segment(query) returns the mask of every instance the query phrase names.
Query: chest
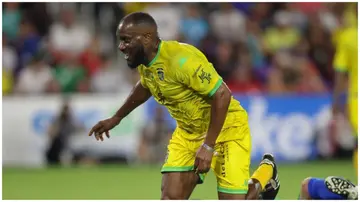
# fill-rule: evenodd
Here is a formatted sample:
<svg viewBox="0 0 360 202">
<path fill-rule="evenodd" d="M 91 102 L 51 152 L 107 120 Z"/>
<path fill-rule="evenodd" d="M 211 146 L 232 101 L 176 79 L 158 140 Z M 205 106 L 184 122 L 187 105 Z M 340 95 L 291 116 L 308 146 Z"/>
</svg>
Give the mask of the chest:
<svg viewBox="0 0 360 202">
<path fill-rule="evenodd" d="M 164 100 L 168 101 L 172 101 L 176 100 L 179 94 L 184 91 L 184 86 L 174 78 L 173 74 L 168 69 L 161 67 L 158 67 L 149 69 L 151 68 L 144 69 L 143 73 L 142 74 L 145 84 L 149 89 L 152 94 L 155 98 L 156 99 L 163 101 Z"/>
</svg>

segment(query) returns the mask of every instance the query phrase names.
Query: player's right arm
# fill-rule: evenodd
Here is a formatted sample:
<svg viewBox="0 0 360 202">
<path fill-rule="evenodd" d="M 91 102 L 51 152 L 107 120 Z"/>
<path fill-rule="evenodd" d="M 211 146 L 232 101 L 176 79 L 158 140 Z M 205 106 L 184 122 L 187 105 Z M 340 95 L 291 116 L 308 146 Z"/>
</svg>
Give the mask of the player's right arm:
<svg viewBox="0 0 360 202">
<path fill-rule="evenodd" d="M 148 100 L 151 96 L 149 89 L 143 86 L 139 80 L 135 86 L 128 97 L 127 98 L 124 103 L 111 118 L 106 119 L 99 122 L 90 130 L 89 135 L 95 134 L 95 136 L 96 140 L 100 140 L 103 141 L 103 137 L 102 134 L 105 133 L 108 138 L 110 137 L 109 133 L 109 129 L 110 130 L 120 123 L 123 118 L 124 118 L 139 106 Z"/>
</svg>

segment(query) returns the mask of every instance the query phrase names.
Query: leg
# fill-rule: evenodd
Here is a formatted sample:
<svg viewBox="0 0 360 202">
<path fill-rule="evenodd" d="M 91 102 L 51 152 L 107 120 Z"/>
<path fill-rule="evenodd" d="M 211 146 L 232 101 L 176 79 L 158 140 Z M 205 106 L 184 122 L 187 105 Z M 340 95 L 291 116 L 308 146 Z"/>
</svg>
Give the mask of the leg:
<svg viewBox="0 0 360 202">
<path fill-rule="evenodd" d="M 300 191 L 299 200 L 310 200 L 312 199 L 310 195 L 308 187 L 309 187 L 308 185 L 311 178 L 309 177 L 305 179 L 304 179 L 301 184 L 301 189 Z"/>
<path fill-rule="evenodd" d="M 242 156 L 243 157 L 242 153 L 238 153 L 241 148 L 238 144 L 238 141 L 230 141 L 228 142 L 220 143 L 219 146 L 220 156 L 216 158 L 215 168 L 214 170 L 217 177 L 218 185 L 218 196 L 219 200 L 242 200 L 246 199 L 247 187 L 247 182 L 249 178 L 249 170 L 250 162 L 245 161 L 241 161 Z M 244 163 L 246 165 L 239 166 Z"/>
<path fill-rule="evenodd" d="M 248 186 L 248 192 L 246 196 L 246 200 L 259 200 L 261 194 L 263 189 L 261 186 L 261 184 L 257 179 L 253 178 L 252 177 L 249 181 Z"/>
<path fill-rule="evenodd" d="M 181 131 L 182 130 L 176 129 L 171 139 L 168 147 L 168 151 L 166 159 L 161 171 L 163 175 L 162 181 L 161 192 L 161 199 L 180 199 L 184 200 L 189 199 L 190 196 L 197 183 L 202 183 L 203 179 L 203 175 L 199 175 L 195 174 L 194 169 L 195 156 L 197 149 L 201 143 L 185 140 L 187 139 L 182 138 Z"/>
<path fill-rule="evenodd" d="M 277 166 L 274 159 L 273 155 L 269 154 L 264 154 L 263 158 L 258 168 L 253 174 L 249 182 L 249 190 L 247 195 L 247 199 L 250 200 L 264 199 L 265 200 L 274 200 L 280 188 L 280 183 L 277 170 Z"/>
<path fill-rule="evenodd" d="M 353 132 L 356 138 L 356 143 L 354 151 L 353 159 L 354 169 L 355 167 L 356 176 L 358 176 L 358 147 L 357 140 L 358 122 L 358 101 L 357 96 L 355 97 L 350 97 L 350 98 L 348 106 L 349 121 L 351 126 L 353 130 Z"/>
<path fill-rule="evenodd" d="M 218 196 L 219 200 L 244 200 L 246 199 L 246 195 L 244 194 L 232 194 L 220 192 L 218 192 Z"/>
<path fill-rule="evenodd" d="M 313 199 L 318 200 L 316 199 L 329 200 L 343 200 L 347 199 L 350 192 L 346 191 L 350 188 L 356 187 L 349 181 L 336 177 L 328 177 L 326 180 L 318 178 L 312 178 L 310 177 L 303 180 L 301 187 L 301 192 L 299 198 L 301 200 L 309 200 Z"/>
<path fill-rule="evenodd" d="M 161 200 L 188 200 L 195 187 L 199 179 L 198 175 L 193 171 L 189 171 L 187 172 L 175 172 L 163 173 L 162 183 L 161 188 L 162 195 L 161 196 Z"/>
<path fill-rule="evenodd" d="M 353 164 L 356 172 L 356 176 L 358 176 L 358 149 L 357 144 L 355 150 L 354 148 L 353 160 Z"/>
<path fill-rule="evenodd" d="M 218 155 L 214 157 L 212 167 L 217 178 L 218 190 L 218 198 L 221 200 L 232 199 L 241 200 L 245 199 L 248 190 L 249 172 L 250 165 L 251 141 L 251 137 L 248 130 L 244 130 L 244 128 L 240 127 L 235 127 L 226 130 L 222 132 L 227 134 L 219 134 L 222 135 L 231 136 L 231 134 L 238 133 L 245 133 L 242 139 L 218 143 L 216 144 L 215 149 L 217 151 Z"/>
</svg>

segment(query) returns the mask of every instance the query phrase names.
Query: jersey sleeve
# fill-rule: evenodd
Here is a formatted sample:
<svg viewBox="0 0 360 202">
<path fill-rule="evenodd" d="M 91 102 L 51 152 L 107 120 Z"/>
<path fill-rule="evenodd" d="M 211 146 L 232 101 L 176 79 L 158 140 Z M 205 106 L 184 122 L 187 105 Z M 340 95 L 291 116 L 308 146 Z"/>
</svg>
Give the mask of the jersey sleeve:
<svg viewBox="0 0 360 202">
<path fill-rule="evenodd" d="M 339 40 L 336 45 L 336 50 L 333 63 L 333 66 L 337 72 L 347 72 L 349 67 L 348 66 L 348 61 L 347 44 L 346 46 L 347 39 L 343 37 L 340 37 Z"/>
<path fill-rule="evenodd" d="M 184 57 L 179 60 L 180 61 L 176 68 L 176 72 L 175 76 L 176 80 L 180 82 L 200 94 L 204 96 L 209 96 L 209 97 L 213 96 L 218 89 L 222 85 L 223 80 L 220 76 L 216 71 L 212 64 L 207 61 L 201 59 L 197 59 L 197 58 L 193 56 L 188 58 Z"/>
<path fill-rule="evenodd" d="M 145 88 L 148 88 L 145 83 L 144 78 L 141 74 L 140 76 L 140 81 L 141 85 Z"/>
</svg>

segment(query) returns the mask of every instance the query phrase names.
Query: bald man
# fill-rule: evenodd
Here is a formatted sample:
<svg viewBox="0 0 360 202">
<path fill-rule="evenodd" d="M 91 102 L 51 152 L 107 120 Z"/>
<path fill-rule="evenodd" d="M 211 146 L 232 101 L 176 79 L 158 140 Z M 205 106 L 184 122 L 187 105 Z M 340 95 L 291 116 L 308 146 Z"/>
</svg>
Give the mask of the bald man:
<svg viewBox="0 0 360 202">
<path fill-rule="evenodd" d="M 99 122 L 91 129 L 89 136 L 95 133 L 95 139 L 103 141 L 103 133 L 109 138 L 109 131 L 121 122 L 130 112 L 153 96 L 156 101 L 167 108 L 171 115 L 178 123 L 168 146 L 168 153 L 161 171 L 163 175 L 161 191 L 162 191 L 161 199 L 188 199 L 197 184 L 203 183 L 206 174 L 212 167 L 217 179 L 218 199 L 274 199 L 279 190 L 280 185 L 274 158 L 271 154 L 265 154 L 258 168 L 250 179 L 249 174 L 251 147 L 251 137 L 247 117 L 247 113 L 233 96 L 228 88 L 204 54 L 193 46 L 175 41 L 162 41 L 158 35 L 156 22 L 148 13 L 136 12 L 126 16 L 121 20 L 116 33 L 120 43 L 119 50 L 124 53 L 128 66 L 139 71 L 141 79 L 136 85 L 124 103 L 113 117 Z"/>
</svg>

